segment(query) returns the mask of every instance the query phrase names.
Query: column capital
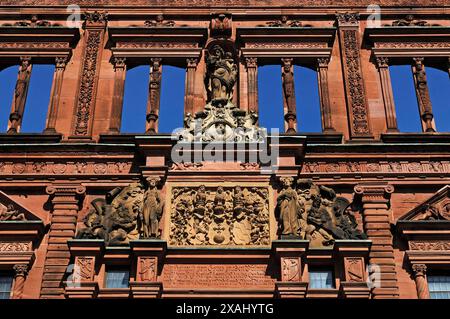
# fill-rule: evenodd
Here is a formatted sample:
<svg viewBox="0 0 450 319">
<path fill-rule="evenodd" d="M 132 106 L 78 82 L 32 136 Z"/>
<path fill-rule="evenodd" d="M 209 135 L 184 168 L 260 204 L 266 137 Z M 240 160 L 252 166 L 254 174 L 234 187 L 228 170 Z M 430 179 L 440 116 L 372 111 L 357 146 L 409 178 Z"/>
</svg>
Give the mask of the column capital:
<svg viewBox="0 0 450 319">
<path fill-rule="evenodd" d="M 199 59 L 197 58 L 187 58 L 186 60 L 187 68 L 196 68 L 198 64 Z"/>
<path fill-rule="evenodd" d="M 338 12 L 336 13 L 336 17 L 338 24 L 338 26 L 358 26 L 359 20 L 359 13 L 355 12 Z"/>
<path fill-rule="evenodd" d="M 390 184 L 384 183 L 371 184 L 367 183 L 368 184 L 359 184 L 354 187 L 355 194 L 362 196 L 364 202 L 384 202 L 389 200 L 391 195 L 394 191 L 394 186 Z"/>
<path fill-rule="evenodd" d="M 85 28 L 105 28 L 107 24 L 108 20 L 108 14 L 106 11 L 98 12 L 100 11 L 96 11 L 92 12 L 85 12 L 84 15 L 84 24 Z"/>
<path fill-rule="evenodd" d="M 247 68 L 256 68 L 257 66 L 257 57 L 245 57 L 245 63 Z"/>
<path fill-rule="evenodd" d="M 113 61 L 114 69 L 124 69 L 126 65 L 126 58 L 124 57 L 113 57 Z"/>
<path fill-rule="evenodd" d="M 427 267 L 425 264 L 413 264 L 412 267 L 413 273 L 414 271 L 414 276 L 417 277 L 421 276 L 424 277 L 426 275 Z"/>
<path fill-rule="evenodd" d="M 61 196 L 71 196 L 82 195 L 84 194 L 86 190 L 85 186 L 78 184 L 53 184 L 46 187 L 46 193 L 50 195 Z"/>
<path fill-rule="evenodd" d="M 55 57 L 55 68 L 58 69 L 65 69 L 68 59 L 68 57 L 66 56 L 59 56 Z"/>
<path fill-rule="evenodd" d="M 378 68 L 388 68 L 389 66 L 389 59 L 386 57 L 376 57 L 376 60 Z"/>
<path fill-rule="evenodd" d="M 329 65 L 330 58 L 326 57 L 321 57 L 317 59 L 317 63 L 319 68 L 328 68 L 328 63 Z"/>
<path fill-rule="evenodd" d="M 20 276 L 24 277 L 28 274 L 29 266 L 27 264 L 17 264 L 13 266 L 13 270 L 14 270 L 16 278 L 18 276 Z"/>
</svg>

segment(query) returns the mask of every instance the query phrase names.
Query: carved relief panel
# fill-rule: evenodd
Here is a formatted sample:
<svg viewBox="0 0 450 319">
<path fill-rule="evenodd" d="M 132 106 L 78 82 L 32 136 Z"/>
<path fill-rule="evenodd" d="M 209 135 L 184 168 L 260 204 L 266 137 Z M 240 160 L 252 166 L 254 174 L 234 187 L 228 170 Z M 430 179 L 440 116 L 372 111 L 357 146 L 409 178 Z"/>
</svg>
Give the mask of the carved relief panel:
<svg viewBox="0 0 450 319">
<path fill-rule="evenodd" d="M 270 215 L 272 204 L 269 186 L 243 185 L 220 185 L 170 186 L 166 214 L 170 219 L 167 225 L 168 241 L 171 246 L 269 246 L 271 237 Z"/>
</svg>

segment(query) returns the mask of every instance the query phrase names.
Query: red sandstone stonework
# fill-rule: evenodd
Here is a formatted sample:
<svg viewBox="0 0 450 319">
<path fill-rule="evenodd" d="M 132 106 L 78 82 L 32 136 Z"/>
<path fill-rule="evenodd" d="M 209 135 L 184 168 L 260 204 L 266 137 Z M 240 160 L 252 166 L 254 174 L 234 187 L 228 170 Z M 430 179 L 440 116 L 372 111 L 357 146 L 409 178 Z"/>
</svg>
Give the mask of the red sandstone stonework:
<svg viewBox="0 0 450 319">
<path fill-rule="evenodd" d="M 68 0 L 21 1 L 0 0 L 0 67 L 18 65 L 18 77 L 7 130 L 0 138 L 0 271 L 14 274 L 11 298 L 141 298 L 200 297 L 337 298 L 430 298 L 426 275 L 440 271 L 450 273 L 450 151 L 450 134 L 437 132 L 426 79 L 427 65 L 450 71 L 450 23 L 448 19 L 448 1 L 381 1 L 381 28 L 368 27 L 367 1 L 307 1 L 237 0 L 191 1 L 135 0 L 131 9 L 126 0 L 113 0 L 81 1 L 80 25 L 74 29 L 66 26 Z M 266 144 L 278 150 L 267 174 L 261 161 L 248 161 L 252 152 L 247 148 L 218 150 L 219 155 L 247 155 L 247 159 L 230 161 L 192 160 L 198 151 L 184 150 L 190 161 L 173 160 L 174 139 L 158 132 L 159 110 L 171 106 L 160 103 L 161 75 L 166 64 L 186 67 L 185 136 L 190 136 L 194 115 L 203 121 L 201 151 L 209 140 L 227 140 L 227 128 L 257 129 L 258 99 L 258 65 L 279 64 L 282 83 L 286 134 L 266 139 Z M 32 65 L 44 63 L 56 64 L 45 130 L 41 135 L 20 133 Z M 145 133 L 133 135 L 120 134 L 124 85 L 127 69 L 137 65 L 149 65 L 148 101 Z M 388 65 L 411 64 L 424 133 L 399 133 Z M 295 96 L 293 65 L 302 65 L 317 70 L 323 134 L 304 134 L 297 132 L 303 116 Z M 317 267 L 333 270 L 333 287 L 325 290 L 312 287 L 310 273 Z M 110 267 L 128 270 L 130 275 L 128 288 L 107 288 L 105 282 Z M 223 122 L 209 110 L 223 109 Z M 408 17 L 413 6 L 415 16 Z"/>
</svg>

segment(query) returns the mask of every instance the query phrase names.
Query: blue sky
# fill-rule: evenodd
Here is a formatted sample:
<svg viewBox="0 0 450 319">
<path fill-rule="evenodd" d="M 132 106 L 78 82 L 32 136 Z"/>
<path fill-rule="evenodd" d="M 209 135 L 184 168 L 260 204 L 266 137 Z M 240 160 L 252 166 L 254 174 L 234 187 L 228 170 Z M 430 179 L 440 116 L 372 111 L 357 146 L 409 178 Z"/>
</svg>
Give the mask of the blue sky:
<svg viewBox="0 0 450 319">
<path fill-rule="evenodd" d="M 140 66 L 128 70 L 125 85 L 125 91 L 122 124 L 122 133 L 137 133 L 145 131 L 145 119 L 148 90 L 149 66 Z M 167 134 L 183 124 L 183 111 L 185 87 L 185 69 L 168 66 L 163 66 L 160 119 L 159 120 L 159 131 Z M 294 72 L 298 114 L 298 128 L 300 132 L 321 132 L 321 124 L 317 75 L 315 71 L 301 66 L 295 66 Z M 281 79 L 281 67 L 277 65 L 271 65 L 258 68 L 260 126 L 278 128 L 284 132 Z M 22 128 L 22 132 L 42 132 L 45 126 L 45 121 L 53 76 L 54 66 L 46 65 L 34 65 Z M 410 65 L 390 67 L 398 124 L 400 132 L 420 132 L 421 128 L 418 107 L 413 85 L 413 80 Z M 447 73 L 428 66 L 427 73 L 436 124 L 438 131 L 450 132 L 450 110 L 449 99 L 450 81 Z M 17 73 L 17 65 L 0 71 L 0 126 L 2 131 L 6 131 Z"/>
</svg>

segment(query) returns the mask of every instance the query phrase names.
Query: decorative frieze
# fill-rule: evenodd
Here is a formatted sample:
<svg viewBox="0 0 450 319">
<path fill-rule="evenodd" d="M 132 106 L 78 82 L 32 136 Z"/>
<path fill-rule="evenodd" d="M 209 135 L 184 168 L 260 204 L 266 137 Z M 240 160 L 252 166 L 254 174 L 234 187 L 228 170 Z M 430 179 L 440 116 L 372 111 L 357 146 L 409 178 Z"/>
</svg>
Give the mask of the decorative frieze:
<svg viewBox="0 0 450 319">
<path fill-rule="evenodd" d="M 409 249 L 411 250 L 424 251 L 450 251 L 450 241 L 409 241 L 408 243 L 409 245 Z"/>
<path fill-rule="evenodd" d="M 15 252 L 27 252 L 32 251 L 32 243 L 30 242 L 0 242 L 0 252 L 14 253 Z"/>
<path fill-rule="evenodd" d="M 0 175 L 26 175 L 30 174 L 35 175 L 47 175 L 51 174 L 62 175 L 85 175 L 85 174 L 89 175 L 94 174 L 94 175 L 113 174 L 128 174 L 131 168 L 132 164 L 131 162 L 104 162 L 100 163 L 79 161 L 80 162 L 67 162 L 63 163 L 47 162 L 20 162 L 16 163 L 10 162 L 0 162 Z"/>
<path fill-rule="evenodd" d="M 146 20 L 143 24 L 147 27 L 174 27 L 175 25 L 175 21 L 171 20 L 165 20 L 164 16 L 162 15 L 157 15 L 155 19 L 156 20 Z"/>
</svg>

